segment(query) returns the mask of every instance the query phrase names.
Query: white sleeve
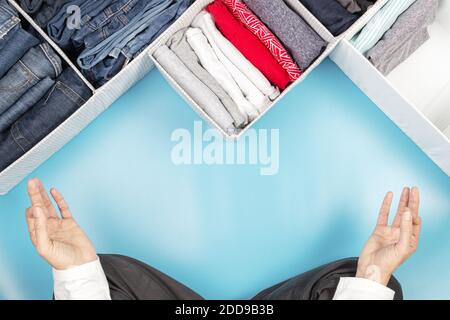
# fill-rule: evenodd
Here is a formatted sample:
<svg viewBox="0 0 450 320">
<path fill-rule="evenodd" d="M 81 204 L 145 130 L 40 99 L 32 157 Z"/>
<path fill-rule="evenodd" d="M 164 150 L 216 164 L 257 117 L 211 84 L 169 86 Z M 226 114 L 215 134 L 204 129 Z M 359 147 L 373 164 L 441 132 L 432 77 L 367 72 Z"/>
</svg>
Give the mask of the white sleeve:
<svg viewBox="0 0 450 320">
<path fill-rule="evenodd" d="M 66 270 L 59 270 L 53 269 L 54 287 L 54 294 L 55 300 L 111 300 L 109 286 L 104 272 L 99 259 L 95 261 L 91 262 Z"/>
<path fill-rule="evenodd" d="M 378 283 L 374 281 L 362 278 L 341 278 L 339 283 L 333 300 L 393 300 L 394 298 L 395 292 L 389 288 Z"/>
</svg>

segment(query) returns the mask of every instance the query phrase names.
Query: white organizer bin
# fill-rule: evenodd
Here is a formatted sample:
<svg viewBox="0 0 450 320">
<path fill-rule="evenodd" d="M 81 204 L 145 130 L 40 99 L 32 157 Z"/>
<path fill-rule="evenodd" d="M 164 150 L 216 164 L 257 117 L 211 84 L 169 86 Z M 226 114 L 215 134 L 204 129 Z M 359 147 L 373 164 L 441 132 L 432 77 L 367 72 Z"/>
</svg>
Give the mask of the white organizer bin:
<svg viewBox="0 0 450 320">
<path fill-rule="evenodd" d="M 155 65 L 171 85 L 197 113 L 218 130 L 226 137 L 238 139 L 252 126 L 260 119 L 280 100 L 297 85 L 303 81 L 325 58 L 329 56 L 337 44 L 337 39 L 303 6 L 296 0 L 285 0 L 296 13 L 300 15 L 328 44 L 326 48 L 323 52 L 314 62 L 302 75 L 302 76 L 283 91 L 281 95 L 274 100 L 270 106 L 242 131 L 235 135 L 230 135 L 221 129 L 212 118 L 207 115 L 202 109 L 176 82 L 152 56 L 156 49 L 167 42 L 173 34 L 180 30 L 189 26 L 192 22 L 197 14 L 203 10 L 208 4 L 214 2 L 214 0 L 197 0 L 185 13 L 185 14 L 163 33 L 148 52 Z"/>
<path fill-rule="evenodd" d="M 450 176 L 450 62 L 448 58 L 450 53 L 450 1 L 441 1 L 436 21 L 429 27 L 430 39 L 413 54 L 386 77 L 377 70 L 368 59 L 352 46 L 350 40 L 365 24 L 359 25 L 340 42 L 335 51 L 331 54 L 331 58 L 358 87 L 430 157 L 446 174 Z"/>
<path fill-rule="evenodd" d="M 445 56 L 445 53 L 450 51 L 450 1 L 443 1 L 437 21 L 431 28 L 432 42 L 436 37 L 435 46 L 429 44 L 418 52 L 418 58 L 412 57 L 387 78 L 377 71 L 367 59 L 353 48 L 349 41 L 373 16 L 388 0 L 379 0 L 352 26 L 344 33 L 335 38 L 298 0 L 284 0 L 289 6 L 307 21 L 320 36 L 329 43 L 327 48 L 317 60 L 303 73 L 302 77 L 292 84 L 272 103 L 272 107 L 310 74 L 329 55 L 341 69 L 409 136 L 450 176 L 450 124 L 444 119 L 449 119 L 449 107 L 445 108 L 445 103 L 450 104 L 450 62 L 446 61 L 445 70 L 438 64 L 446 59 L 429 59 L 434 68 L 422 67 L 418 69 L 408 67 L 409 60 L 423 61 L 426 54 L 419 56 L 423 50 Z M 40 165 L 65 145 L 100 114 L 137 82 L 145 76 L 155 65 L 172 86 L 200 116 L 226 135 L 220 128 L 186 93 L 155 60 L 152 55 L 157 48 L 164 43 L 177 31 L 189 25 L 197 13 L 214 0 L 196 0 L 190 8 L 152 44 L 109 82 L 97 90 L 87 81 L 64 53 L 33 21 L 14 0 L 8 0 L 36 29 L 78 74 L 93 92 L 93 96 L 83 106 L 28 152 L 2 172 L 0 172 L 0 195 L 7 193 Z M 414 96 L 418 83 L 410 82 L 414 89 L 404 85 L 402 77 L 413 77 L 417 74 L 434 81 L 433 70 L 438 70 L 440 79 L 448 81 L 439 89 L 431 86 L 426 95 Z M 446 34 L 449 38 L 448 44 L 439 42 Z M 238 138 L 245 133 L 245 129 L 239 134 L 231 138 Z M 444 52 L 433 52 L 445 48 L 449 48 Z M 261 114 L 247 129 L 265 114 Z"/>
<path fill-rule="evenodd" d="M 91 89 L 94 95 L 80 108 L 65 121 L 29 151 L 3 171 L 0 174 L 0 195 L 6 194 L 9 191 L 44 162 L 65 145 L 107 108 L 137 82 L 143 78 L 154 66 L 148 55 L 144 52 L 135 59 L 125 68 L 111 80 L 100 88 L 96 90 L 83 76 L 66 55 L 26 13 L 21 8 L 19 4 L 12 0 L 8 0 L 21 14 L 48 42 Z"/>
</svg>

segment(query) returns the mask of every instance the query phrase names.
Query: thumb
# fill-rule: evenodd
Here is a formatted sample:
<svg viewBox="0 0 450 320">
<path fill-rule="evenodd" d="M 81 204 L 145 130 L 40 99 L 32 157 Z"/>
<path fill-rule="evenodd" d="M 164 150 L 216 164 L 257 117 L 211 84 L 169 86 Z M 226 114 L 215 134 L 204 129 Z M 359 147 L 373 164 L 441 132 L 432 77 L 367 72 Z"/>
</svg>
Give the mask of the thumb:
<svg viewBox="0 0 450 320">
<path fill-rule="evenodd" d="M 399 253 L 403 256 L 409 256 L 411 249 L 410 251 L 411 245 L 411 239 L 413 232 L 413 224 L 411 211 L 408 209 L 404 211 L 401 218 L 400 229 L 400 237 L 399 241 L 397 245 L 399 250 Z"/>
<path fill-rule="evenodd" d="M 36 244 L 36 248 L 39 254 L 43 257 L 47 256 L 51 248 L 51 242 L 48 235 L 47 226 L 47 219 L 42 208 L 38 207 L 33 207 L 32 210 L 33 217 L 35 218 L 35 226 Z"/>
</svg>

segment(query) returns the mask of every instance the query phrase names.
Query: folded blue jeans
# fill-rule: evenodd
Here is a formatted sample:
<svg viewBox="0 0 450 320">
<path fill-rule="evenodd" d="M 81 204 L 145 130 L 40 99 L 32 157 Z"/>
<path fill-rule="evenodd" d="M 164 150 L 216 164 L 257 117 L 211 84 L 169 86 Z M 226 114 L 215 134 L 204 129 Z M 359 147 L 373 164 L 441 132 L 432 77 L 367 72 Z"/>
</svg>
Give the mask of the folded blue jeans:
<svg viewBox="0 0 450 320">
<path fill-rule="evenodd" d="M 88 49 L 82 52 L 77 61 L 83 72 L 89 80 L 97 86 L 102 85 L 119 72 L 125 63 L 133 58 L 148 45 L 169 26 L 177 18 L 188 8 L 192 1 L 190 0 L 152 0 L 146 4 L 145 9 L 140 13 L 125 27 L 119 32 L 114 34 L 91 49 Z"/>
<path fill-rule="evenodd" d="M 6 0 L 0 0 L 0 49 L 2 49 L 14 33 L 20 26 L 20 20 L 17 15 L 15 11 L 9 4 Z"/>
<path fill-rule="evenodd" d="M 33 17 L 34 21 L 42 28 L 46 28 L 48 22 L 57 14 L 64 4 L 70 0 L 21 0 L 20 3 L 23 10 Z"/>
<path fill-rule="evenodd" d="M 58 44 L 63 49 L 68 50 L 73 49 L 72 40 L 73 35 L 74 35 L 78 29 L 68 26 L 68 20 L 71 15 L 69 9 L 70 6 L 78 6 L 80 10 L 81 18 L 79 29 L 81 28 L 88 22 L 96 16 L 103 10 L 114 2 L 116 0 L 71 0 L 70 2 L 66 3 L 52 19 L 48 23 L 47 28 L 47 32 L 54 42 Z"/>
<path fill-rule="evenodd" d="M 10 129 L 0 134 L 0 172 L 2 171 L 32 148 L 62 123 L 87 101 L 92 94 L 90 90 L 71 68 L 66 68 L 57 79 L 55 84 L 45 96 L 27 112 L 14 123 Z"/>
<path fill-rule="evenodd" d="M 146 1 L 138 0 L 119 0 L 106 8 L 82 27 L 81 29 L 77 30 L 72 40 L 76 48 L 92 48 L 116 32 L 120 31 L 124 27 L 129 24 L 132 19 L 145 8 Z"/>
<path fill-rule="evenodd" d="M 112 35 L 93 48 L 83 51 L 77 59 L 78 64 L 81 68 L 86 70 L 90 69 L 105 58 L 110 55 L 117 57 L 123 47 L 136 36 L 141 32 L 147 28 L 150 23 L 155 22 L 159 15 L 172 4 L 176 0 L 150 0 L 146 5 L 143 11 L 138 14 L 122 31 Z M 118 55 L 114 56 L 115 52 Z"/>
<path fill-rule="evenodd" d="M 40 81 L 26 92 L 25 94 L 21 96 L 19 100 L 14 103 L 10 108 L 0 115 L 0 133 L 10 128 L 12 124 L 24 114 L 32 107 L 47 93 L 50 88 L 54 85 L 55 81 L 48 76 Z"/>
<path fill-rule="evenodd" d="M 123 67 L 126 63 L 137 56 L 162 33 L 188 8 L 191 3 L 191 0 L 179 0 L 160 15 L 157 21 L 149 26 L 141 33 L 129 42 L 121 51 L 116 58 L 116 54 L 112 54 L 104 59 L 92 68 L 83 72 L 86 76 L 89 79 L 98 86 L 101 86 L 114 77 Z"/>
<path fill-rule="evenodd" d="M 44 43 L 28 50 L 28 51 L 8 72 L 0 81 L 0 114 L 4 112 L 12 106 L 24 94 L 41 80 L 47 77 L 54 79 L 61 73 L 62 69 L 61 60 L 60 58 L 47 43 Z"/>
<path fill-rule="evenodd" d="M 0 49 L 0 79 L 4 76 L 9 69 L 31 48 L 36 46 L 39 44 L 39 40 L 31 34 L 21 28 L 18 28 L 2 49 Z"/>
<path fill-rule="evenodd" d="M 169 8 L 162 13 L 155 22 L 148 26 L 145 30 L 130 41 L 122 51 L 129 59 L 136 57 L 144 48 L 154 40 L 162 33 L 186 11 L 191 4 L 192 0 L 179 0 Z"/>
</svg>

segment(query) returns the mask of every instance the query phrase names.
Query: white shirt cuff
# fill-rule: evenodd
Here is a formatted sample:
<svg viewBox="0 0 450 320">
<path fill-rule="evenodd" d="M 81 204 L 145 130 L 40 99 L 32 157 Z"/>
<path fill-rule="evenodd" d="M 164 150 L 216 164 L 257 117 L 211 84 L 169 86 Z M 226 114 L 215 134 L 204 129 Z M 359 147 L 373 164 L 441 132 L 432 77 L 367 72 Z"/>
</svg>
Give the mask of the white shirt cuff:
<svg viewBox="0 0 450 320">
<path fill-rule="evenodd" d="M 104 272 L 99 259 L 67 270 L 59 270 L 53 269 L 54 287 L 54 295 L 56 300 L 111 300 L 110 295 L 109 286 Z"/>
<path fill-rule="evenodd" d="M 389 288 L 371 280 L 366 279 L 362 278 L 341 278 L 334 297 L 334 300 L 393 300 L 394 298 L 395 292 Z"/>
<path fill-rule="evenodd" d="M 65 270 L 58 270 L 53 268 L 53 276 L 55 281 L 72 281 L 95 276 L 100 272 L 103 273 L 103 269 L 98 258 L 91 262 Z"/>
</svg>

